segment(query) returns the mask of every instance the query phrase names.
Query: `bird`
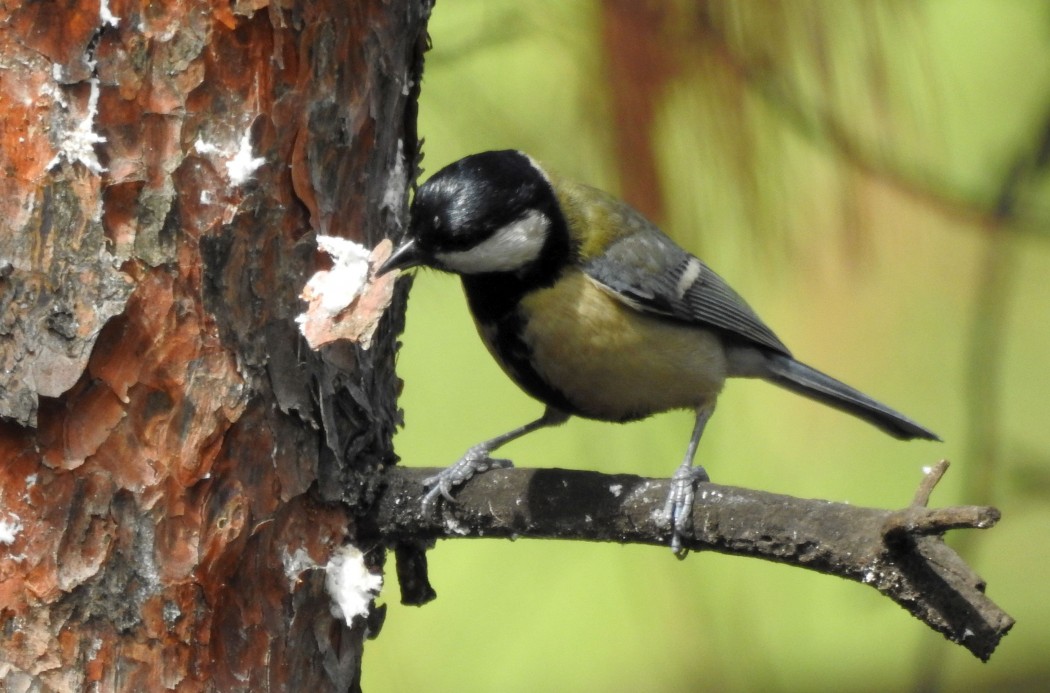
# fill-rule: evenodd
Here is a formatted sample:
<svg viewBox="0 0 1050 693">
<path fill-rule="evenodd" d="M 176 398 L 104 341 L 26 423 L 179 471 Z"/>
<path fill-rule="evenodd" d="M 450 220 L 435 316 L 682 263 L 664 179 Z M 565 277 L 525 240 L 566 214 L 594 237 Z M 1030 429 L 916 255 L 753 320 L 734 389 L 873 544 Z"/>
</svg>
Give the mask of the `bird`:
<svg viewBox="0 0 1050 693">
<path fill-rule="evenodd" d="M 422 266 L 459 275 L 478 333 L 491 355 L 518 386 L 546 407 L 540 418 L 471 447 L 457 462 L 425 480 L 424 511 L 429 513 L 441 498 L 453 503 L 453 490 L 476 474 L 512 463 L 491 456 L 499 447 L 537 430 L 562 424 L 572 416 L 622 424 L 674 409 L 693 409 L 696 418 L 684 457 L 672 476 L 668 496 L 656 519 L 671 532 L 671 548 L 679 555 L 689 528 L 697 484 L 710 480 L 703 466 L 694 464 L 698 446 L 727 377 L 759 378 L 857 417 L 898 439 L 941 440 L 935 433 L 867 395 L 799 361 L 727 282 L 628 204 L 603 191 L 552 173 L 526 154 L 514 149 L 471 154 L 442 168 L 418 188 L 410 208 L 408 230 L 376 274 Z"/>
</svg>

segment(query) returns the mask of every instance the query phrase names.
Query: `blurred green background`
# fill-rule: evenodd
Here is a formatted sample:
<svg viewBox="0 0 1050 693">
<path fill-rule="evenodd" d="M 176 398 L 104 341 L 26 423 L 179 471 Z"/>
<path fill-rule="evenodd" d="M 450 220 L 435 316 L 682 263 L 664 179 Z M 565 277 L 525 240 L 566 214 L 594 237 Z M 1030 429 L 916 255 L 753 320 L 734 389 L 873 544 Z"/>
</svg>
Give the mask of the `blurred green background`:
<svg viewBox="0 0 1050 693">
<path fill-rule="evenodd" d="M 382 598 L 390 607 L 381 637 L 367 645 L 363 686 L 369 691 L 1046 690 L 1050 684 L 1049 560 L 1050 428 L 1045 400 L 1050 384 L 1050 190 L 1045 172 L 1050 126 L 1050 4 L 1033 0 L 708 2 L 441 0 L 435 9 L 420 107 L 426 176 L 465 154 L 496 148 L 522 148 L 549 167 L 622 194 L 728 279 L 801 359 L 841 378 L 936 430 L 946 443 L 901 443 L 854 419 L 757 381 L 730 381 L 697 455 L 717 482 L 883 508 L 909 503 L 925 465 L 946 457 L 954 464 L 933 497 L 933 504 L 995 504 L 1004 512 L 999 527 L 950 537 L 988 582 L 988 594 L 1019 621 L 988 664 L 981 663 L 867 587 L 757 560 L 699 553 L 680 563 L 665 549 L 537 541 L 445 541 L 429 553 L 431 577 L 440 597 L 422 609 L 400 606 L 392 564 Z M 477 338 L 456 278 L 425 271 L 416 276 L 400 360 L 406 426 L 395 442 L 406 465 L 450 464 L 470 445 L 532 419 L 542 410 L 502 375 Z M 523 439 L 506 450 L 519 466 L 552 466 L 668 476 L 679 462 L 692 426 L 689 413 L 672 413 L 624 426 L 579 420 Z"/>
</svg>

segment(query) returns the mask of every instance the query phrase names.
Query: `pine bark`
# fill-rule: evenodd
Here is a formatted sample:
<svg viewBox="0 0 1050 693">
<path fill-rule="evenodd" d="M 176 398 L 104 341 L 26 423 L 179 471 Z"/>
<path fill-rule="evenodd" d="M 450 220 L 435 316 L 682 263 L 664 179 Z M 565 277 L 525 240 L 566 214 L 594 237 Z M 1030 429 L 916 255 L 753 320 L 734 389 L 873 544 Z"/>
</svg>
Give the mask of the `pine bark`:
<svg viewBox="0 0 1050 693">
<path fill-rule="evenodd" d="M 322 569 L 336 547 L 362 541 L 357 515 L 374 499 L 376 471 L 393 460 L 390 439 L 398 418 L 393 358 L 405 288 L 400 290 L 370 349 L 344 343 L 313 353 L 300 337 L 294 317 L 305 308 L 298 295 L 311 273 L 325 265 L 313 239 L 321 232 L 372 246 L 403 222 L 418 155 L 414 116 L 430 1 L 334 0 L 147 3 L 70 0 L 61 3 L 9 2 L 0 29 L 0 226 L 0 688 L 7 690 L 356 690 L 363 639 L 380 625 L 380 614 L 348 624 L 332 616 Z M 366 555 L 378 571 L 382 550 Z"/>
</svg>

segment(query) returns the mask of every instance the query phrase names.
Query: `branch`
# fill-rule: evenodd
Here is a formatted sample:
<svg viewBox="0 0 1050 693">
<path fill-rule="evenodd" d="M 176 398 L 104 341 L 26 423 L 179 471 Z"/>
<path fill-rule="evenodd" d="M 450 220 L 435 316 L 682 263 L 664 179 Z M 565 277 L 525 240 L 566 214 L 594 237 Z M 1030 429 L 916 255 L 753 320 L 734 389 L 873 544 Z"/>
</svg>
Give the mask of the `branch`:
<svg viewBox="0 0 1050 693">
<path fill-rule="evenodd" d="M 957 554 L 943 543 L 941 535 L 951 528 L 989 528 L 999 520 L 999 511 L 988 507 L 958 507 L 929 510 L 924 507 L 930 491 L 947 466 L 946 461 L 929 471 L 912 505 L 902 510 L 880 510 L 704 483 L 697 492 L 692 533 L 683 540 L 686 548 L 763 558 L 853 580 L 874 587 L 931 627 L 986 661 L 1015 621 L 984 595 L 985 584 Z M 458 490 L 455 504 L 442 503 L 439 512 L 428 518 L 422 515 L 423 479 L 436 471 L 432 468 L 389 467 L 371 515 L 378 536 L 398 548 L 399 561 L 408 557 L 435 539 L 468 537 L 569 539 L 669 546 L 670 532 L 653 518 L 666 499 L 668 480 L 555 469 L 497 469 L 477 476 Z M 434 596 L 425 575 L 425 560 L 416 559 L 412 584 L 419 586 L 417 594 L 403 594 L 404 602 L 419 604 Z M 402 565 L 398 573 L 412 571 Z"/>
</svg>

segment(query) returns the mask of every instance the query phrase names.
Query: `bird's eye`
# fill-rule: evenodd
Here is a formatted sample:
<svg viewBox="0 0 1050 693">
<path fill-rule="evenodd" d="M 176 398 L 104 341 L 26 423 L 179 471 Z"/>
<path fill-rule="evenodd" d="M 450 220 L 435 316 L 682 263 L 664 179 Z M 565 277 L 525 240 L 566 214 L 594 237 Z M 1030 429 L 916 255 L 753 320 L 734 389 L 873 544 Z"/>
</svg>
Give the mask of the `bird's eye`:
<svg viewBox="0 0 1050 693">
<path fill-rule="evenodd" d="M 432 221 L 434 229 L 440 229 L 442 225 L 442 221 L 440 215 L 435 215 Z"/>
</svg>

